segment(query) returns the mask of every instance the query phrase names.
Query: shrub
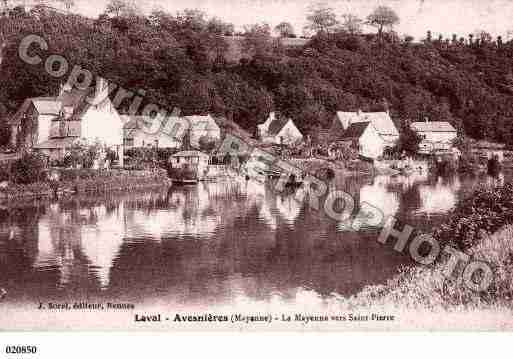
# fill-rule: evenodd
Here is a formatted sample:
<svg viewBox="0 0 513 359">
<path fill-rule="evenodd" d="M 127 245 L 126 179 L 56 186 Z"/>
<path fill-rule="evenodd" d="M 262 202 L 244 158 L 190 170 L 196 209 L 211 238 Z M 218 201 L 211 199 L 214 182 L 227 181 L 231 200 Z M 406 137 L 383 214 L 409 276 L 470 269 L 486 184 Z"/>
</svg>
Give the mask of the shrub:
<svg viewBox="0 0 513 359">
<path fill-rule="evenodd" d="M 503 187 L 488 189 L 482 188 L 478 190 L 470 197 L 460 202 L 452 214 L 448 221 L 437 230 L 434 235 L 436 239 L 445 244 L 449 244 L 462 250 L 465 251 L 476 245 L 486 235 L 495 232 L 507 224 L 513 224 L 513 184 L 507 184 Z"/>
<path fill-rule="evenodd" d="M 11 178 L 14 183 L 21 184 L 29 184 L 45 180 L 44 176 L 45 172 L 45 163 L 44 159 L 40 156 L 36 154 L 25 154 L 23 157 L 13 163 L 11 170 Z"/>
</svg>

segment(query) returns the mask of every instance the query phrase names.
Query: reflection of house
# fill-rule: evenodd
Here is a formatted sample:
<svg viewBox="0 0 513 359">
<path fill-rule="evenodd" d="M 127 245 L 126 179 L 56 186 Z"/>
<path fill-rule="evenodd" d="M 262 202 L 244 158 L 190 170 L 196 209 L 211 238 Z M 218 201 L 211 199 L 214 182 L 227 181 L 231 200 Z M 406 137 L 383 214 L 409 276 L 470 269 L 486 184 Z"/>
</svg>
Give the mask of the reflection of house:
<svg viewBox="0 0 513 359">
<path fill-rule="evenodd" d="M 425 122 L 415 122 L 411 124 L 411 129 L 419 135 L 423 139 L 419 145 L 419 153 L 424 154 L 429 154 L 439 152 L 446 152 L 452 150 L 453 146 L 453 142 L 457 137 L 457 130 L 448 122 L 441 121 L 431 122 L 426 120 Z"/>
<path fill-rule="evenodd" d="M 359 123 L 366 123 L 370 122 L 381 137 L 385 143 L 387 147 L 393 147 L 399 139 L 399 132 L 396 127 L 391 118 L 389 112 L 364 112 L 359 111 L 355 112 L 337 112 L 330 131 L 335 135 L 337 135 L 351 127 L 351 125 Z"/>
<path fill-rule="evenodd" d="M 399 209 L 399 198 L 397 193 L 390 191 L 389 187 L 391 178 L 387 176 L 377 176 L 371 185 L 362 186 L 360 190 L 360 204 L 367 203 L 379 209 L 384 217 L 385 218 L 395 215 Z"/>
<path fill-rule="evenodd" d="M 84 276 L 83 272 L 94 274 L 99 281 L 102 288 L 108 287 L 110 280 L 110 273 L 123 242 L 124 230 L 124 224 L 121 219 L 124 215 L 124 208 L 122 202 L 114 213 L 107 213 L 106 207 L 102 205 L 88 208 L 74 208 L 70 211 L 66 211 L 57 205 L 49 210 L 47 214 L 39 220 L 38 251 L 34 264 L 35 268 L 57 267 L 59 271 L 59 284 L 63 287 Z"/>
<path fill-rule="evenodd" d="M 386 143 L 375 128 L 371 122 L 358 122 L 352 124 L 337 137 L 342 140 L 350 141 L 357 146 L 359 154 L 364 157 L 372 159 L 375 159 L 383 155 L 384 150 L 386 146 Z"/>
<path fill-rule="evenodd" d="M 457 178 L 452 182 L 445 182 L 440 176 L 434 184 L 428 184 L 419 186 L 419 192 L 422 204 L 418 212 L 429 215 L 438 214 L 444 214 L 454 209 L 458 200 L 457 193 L 461 186 L 461 182 Z"/>
<path fill-rule="evenodd" d="M 122 122 L 116 110 L 106 94 L 107 87 L 102 81 L 98 81 L 97 89 L 91 88 L 84 90 L 63 86 L 58 97 L 44 97 L 27 99 L 10 121 L 11 131 L 11 142 L 13 146 L 20 148 L 32 148 L 40 151 L 53 159 L 61 159 L 73 144 L 81 138 L 91 143 L 96 141 L 109 146 L 122 146 Z"/>
<path fill-rule="evenodd" d="M 302 140 L 303 136 L 292 120 L 287 118 L 282 118 L 278 115 L 272 112 L 266 122 L 258 126 L 258 131 L 261 141 L 265 143 L 283 144 L 292 145 Z"/>
<path fill-rule="evenodd" d="M 160 125 L 160 122 L 148 116 L 121 116 L 124 124 L 123 129 L 123 142 L 126 149 L 153 146 L 160 148 L 180 148 L 182 144 L 181 140 L 178 136 L 174 136 L 169 131 L 165 131 Z M 166 118 L 166 128 L 176 120 L 172 118 Z"/>
</svg>

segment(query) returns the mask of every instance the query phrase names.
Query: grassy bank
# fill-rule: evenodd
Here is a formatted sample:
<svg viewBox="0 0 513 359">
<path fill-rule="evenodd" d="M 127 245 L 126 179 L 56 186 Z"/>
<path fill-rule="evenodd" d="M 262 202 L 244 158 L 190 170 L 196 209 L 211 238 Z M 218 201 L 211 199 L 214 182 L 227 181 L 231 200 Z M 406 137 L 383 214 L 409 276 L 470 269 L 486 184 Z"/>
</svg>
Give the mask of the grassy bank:
<svg viewBox="0 0 513 359">
<path fill-rule="evenodd" d="M 492 189 L 480 189 L 459 204 L 450 217 L 434 234 L 435 238 L 444 245 L 449 245 L 467 254 L 474 260 L 484 261 L 490 265 L 494 274 L 493 284 L 485 292 L 475 292 L 468 288 L 462 280 L 448 279 L 443 275 L 449 256 L 444 256 L 432 266 L 418 266 L 405 269 L 384 285 L 368 287 L 350 299 L 348 304 L 360 307 L 371 306 L 396 306 L 404 309 L 411 308 L 421 309 L 444 310 L 459 308 L 496 308 L 513 310 L 513 185 L 508 184 L 503 187 Z M 460 274 L 463 268 L 457 268 Z"/>
<path fill-rule="evenodd" d="M 171 183 L 164 170 L 155 172 L 143 171 L 107 170 L 102 171 L 92 170 L 56 170 L 59 175 L 59 180 L 50 180 L 38 182 L 30 184 L 15 184 L 9 183 L 7 187 L 0 189 L 0 201 L 4 201 L 15 200 L 25 198 L 41 198 L 54 196 L 56 194 L 72 194 L 97 193 L 145 189 L 155 187 L 170 185 Z"/>
<path fill-rule="evenodd" d="M 388 307 L 392 306 L 406 310 L 414 309 L 419 310 L 429 309 L 435 311 L 461 309 L 478 309 L 501 308 L 512 310 L 513 306 L 512 298 L 513 294 L 513 226 L 508 226 L 492 235 L 486 236 L 481 243 L 477 244 L 470 252 L 474 259 L 483 260 L 490 264 L 495 274 L 493 285 L 486 292 L 478 293 L 468 289 L 462 281 L 448 280 L 443 276 L 444 262 L 430 267 L 421 266 L 405 269 L 399 274 L 384 285 L 368 287 L 358 294 L 348 300 L 348 304 L 355 307 Z"/>
</svg>

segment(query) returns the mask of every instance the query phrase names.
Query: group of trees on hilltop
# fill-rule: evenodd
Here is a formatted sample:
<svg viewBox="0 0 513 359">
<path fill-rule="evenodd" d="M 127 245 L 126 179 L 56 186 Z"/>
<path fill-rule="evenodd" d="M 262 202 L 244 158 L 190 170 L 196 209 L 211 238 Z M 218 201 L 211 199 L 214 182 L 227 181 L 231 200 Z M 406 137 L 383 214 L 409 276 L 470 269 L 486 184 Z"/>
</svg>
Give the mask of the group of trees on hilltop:
<svg viewBox="0 0 513 359">
<path fill-rule="evenodd" d="M 231 35 L 235 33 L 234 25 L 191 8 L 174 14 L 159 9 L 145 16 L 128 1 L 112 0 L 102 15 L 93 20 L 72 14 L 45 12 L 0 17 L 0 27 L 8 44 L 3 51 L 4 58 L 0 66 L 0 113 L 13 113 L 27 97 L 55 95 L 65 78 L 55 79 L 46 74 L 42 67 L 25 64 L 17 55 L 17 48 L 21 39 L 28 34 L 41 34 L 49 44 L 49 49 L 40 55 L 63 54 L 72 65 L 79 65 L 130 91 L 144 90 L 145 100 L 141 107 L 148 103 L 155 103 L 171 109 L 178 106 L 184 114 L 210 113 L 225 116 L 253 134 L 257 123 L 264 121 L 270 111 L 275 110 L 293 118 L 300 129 L 314 136 L 318 129 L 329 125 L 336 111 L 378 111 L 389 109 L 399 128 L 407 128 L 410 122 L 424 119 L 449 121 L 471 137 L 513 143 L 513 43 L 493 42 L 486 36 L 455 42 L 426 37 L 425 42 L 413 43 L 410 38 L 399 39 L 391 29 L 399 20 L 392 9 L 379 7 L 364 20 L 350 14 L 337 15 L 328 7 L 313 8 L 306 15 L 312 35 L 304 46 L 288 47 L 279 39 L 272 37 L 273 30 L 282 37 L 292 37 L 293 29 L 286 24 L 274 29 L 264 24 L 246 25 L 241 43 L 243 58 L 230 58 Z M 363 33 L 363 24 L 376 27 L 376 33 Z M 121 111 L 127 111 L 131 102 L 129 98 L 121 106 Z"/>
</svg>

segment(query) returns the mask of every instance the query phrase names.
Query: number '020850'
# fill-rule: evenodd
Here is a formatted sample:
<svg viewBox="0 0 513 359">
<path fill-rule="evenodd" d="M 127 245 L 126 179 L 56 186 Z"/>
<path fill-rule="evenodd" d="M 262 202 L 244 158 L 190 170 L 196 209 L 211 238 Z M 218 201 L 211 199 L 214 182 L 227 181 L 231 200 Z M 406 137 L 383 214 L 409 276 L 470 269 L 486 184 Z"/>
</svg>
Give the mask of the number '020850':
<svg viewBox="0 0 513 359">
<path fill-rule="evenodd" d="M 5 349 L 5 353 L 8 354 L 36 354 L 37 352 L 37 347 L 35 346 L 25 346 L 16 345 L 12 346 L 6 346 Z"/>
</svg>

